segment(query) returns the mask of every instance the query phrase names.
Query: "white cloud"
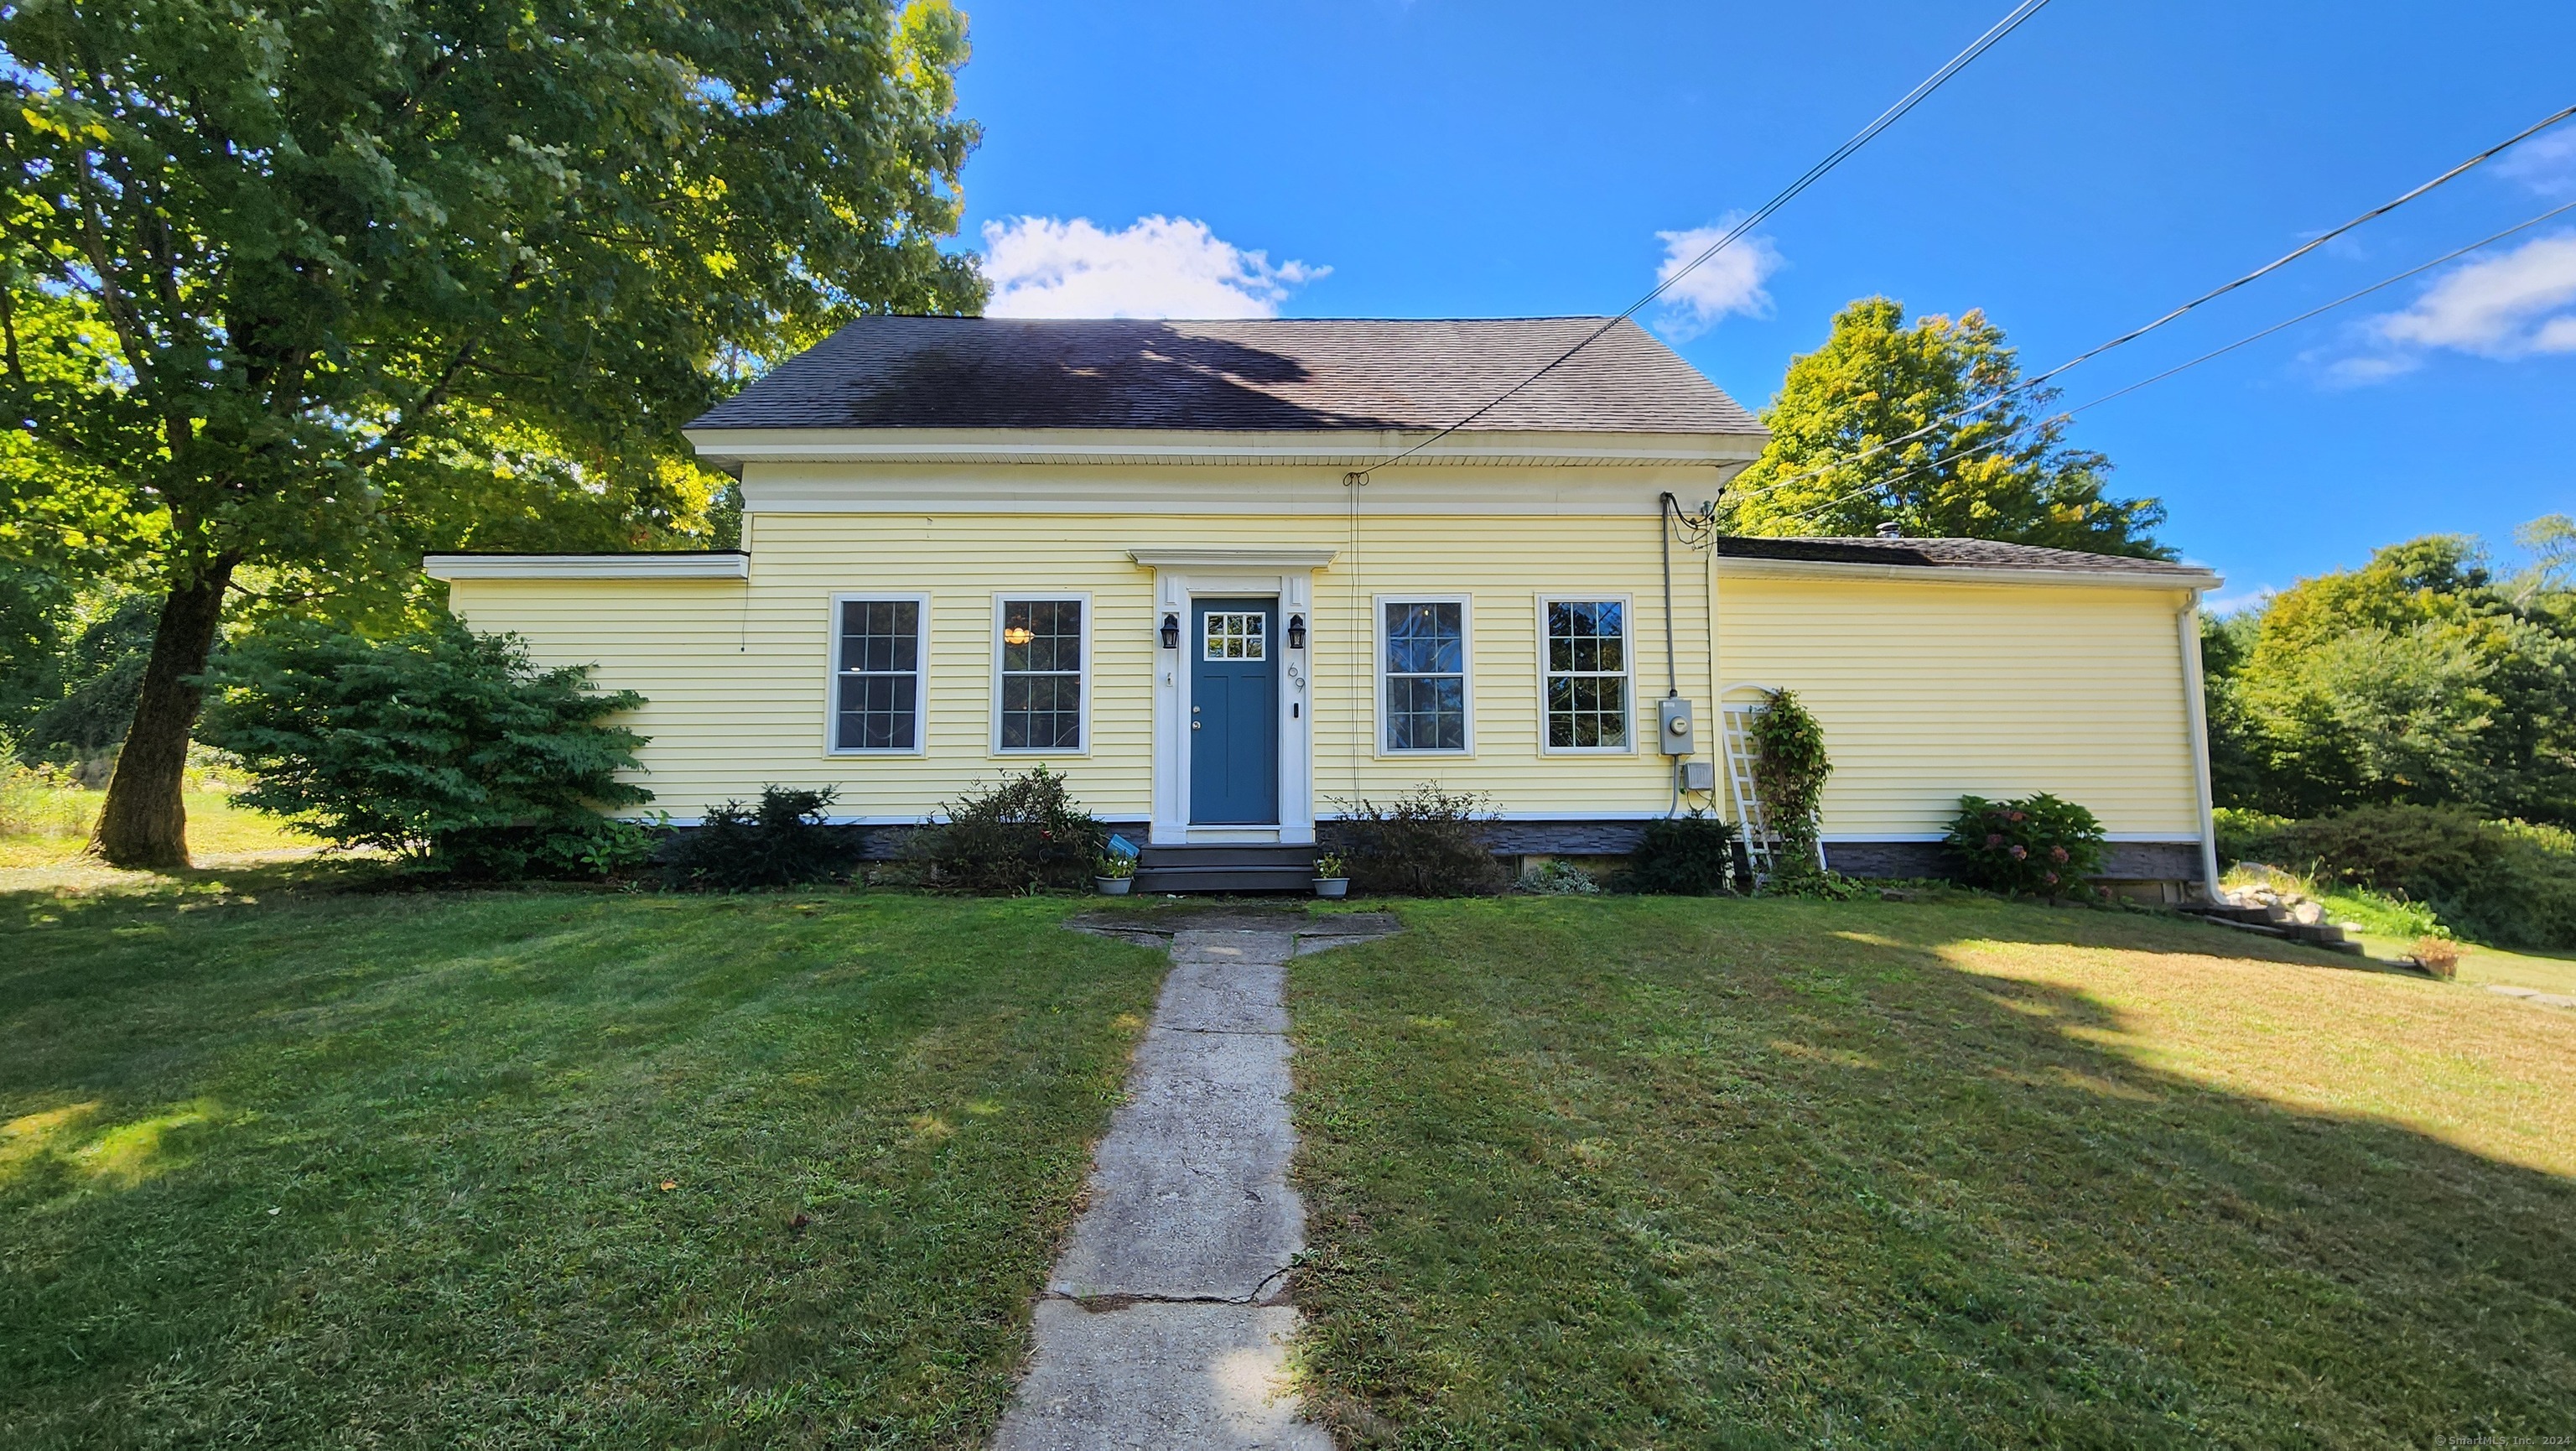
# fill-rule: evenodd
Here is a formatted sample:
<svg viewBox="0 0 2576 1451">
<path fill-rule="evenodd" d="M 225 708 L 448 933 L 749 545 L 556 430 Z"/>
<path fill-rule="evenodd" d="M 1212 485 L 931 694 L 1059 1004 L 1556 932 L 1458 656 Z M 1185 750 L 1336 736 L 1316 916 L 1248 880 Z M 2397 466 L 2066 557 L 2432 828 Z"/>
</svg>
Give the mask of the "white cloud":
<svg viewBox="0 0 2576 1451">
<path fill-rule="evenodd" d="M 2402 346 L 2449 348 L 2495 358 L 2513 358 L 2535 353 L 2576 351 L 2576 231 L 2538 237 L 2503 255 L 2462 265 L 2431 285 L 2411 308 L 2375 319 L 2374 328 L 2383 339 Z"/>
<path fill-rule="evenodd" d="M 1293 290 L 1328 274 L 1331 268 L 1292 261 L 1273 266 L 1263 251 L 1241 249 L 1219 238 L 1201 220 L 1146 216 L 1122 230 L 1106 231 L 1084 218 L 1019 217 L 983 225 L 983 271 L 994 287 L 985 314 L 1000 317 L 1271 318 Z"/>
<path fill-rule="evenodd" d="M 1761 284 L 1785 263 L 1770 239 L 1747 234 L 1686 274 L 1665 295 L 1667 310 L 1660 325 L 1667 334 L 1685 339 L 1705 332 L 1731 313 L 1764 318 L 1771 314 L 1773 300 Z M 1733 213 L 1713 225 L 1677 232 L 1657 232 L 1667 252 L 1657 274 L 1658 282 L 1670 281 L 1738 222 L 1742 213 Z"/>
<path fill-rule="evenodd" d="M 2259 585 L 2251 588 L 2209 597 L 2203 601 L 2203 613 L 2212 616 L 2228 615 L 2247 608 L 2261 608 L 2278 594 L 2278 589 L 2268 585 Z"/>
<path fill-rule="evenodd" d="M 2499 175 L 2522 182 L 2532 190 L 2544 196 L 2576 195 L 2576 130 L 2564 130 L 2537 138 L 2520 146 L 2496 163 Z"/>
</svg>

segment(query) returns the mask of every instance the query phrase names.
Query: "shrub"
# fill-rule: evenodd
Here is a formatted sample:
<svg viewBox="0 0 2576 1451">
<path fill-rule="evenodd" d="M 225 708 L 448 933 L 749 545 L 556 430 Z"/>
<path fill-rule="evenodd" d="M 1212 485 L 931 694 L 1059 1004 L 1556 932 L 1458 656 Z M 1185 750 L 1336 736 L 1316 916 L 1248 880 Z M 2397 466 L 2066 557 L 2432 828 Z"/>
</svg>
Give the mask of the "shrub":
<svg viewBox="0 0 2576 1451">
<path fill-rule="evenodd" d="M 66 838 L 87 834 L 94 811 L 69 773 L 51 765 L 28 766 L 18 757 L 13 740 L 0 732 L 0 835 Z"/>
<path fill-rule="evenodd" d="M 2484 821 L 2464 808 L 2395 805 L 2369 807 L 2278 828 L 2266 845 L 2279 859 L 2274 863 L 2326 881 L 2388 893 L 2427 906 L 2444 926 L 2463 937 L 2504 946 L 2561 950 L 2576 947 L 2576 835 L 2554 827 Z"/>
<path fill-rule="evenodd" d="M 1354 889 L 1369 895 L 1471 896 L 1496 894 L 1505 886 L 1506 871 L 1492 856 L 1484 838 L 1481 795 L 1445 792 L 1435 783 L 1426 782 L 1385 808 L 1364 797 L 1355 803 L 1334 799 L 1345 818 L 1340 829 Z"/>
<path fill-rule="evenodd" d="M 1599 894 L 1601 887 L 1588 871 L 1577 864 L 1559 859 L 1551 859 L 1537 866 L 1523 870 L 1513 888 L 1522 893 L 1542 895 L 1584 895 Z"/>
<path fill-rule="evenodd" d="M 1080 888 L 1088 886 L 1095 862 L 1106 846 L 1107 830 L 1070 796 L 1067 779 L 1041 765 L 943 808 L 948 821 L 917 833 L 910 848 L 915 858 L 931 868 L 938 883 L 970 890 L 1019 893 L 1038 888 Z"/>
<path fill-rule="evenodd" d="M 2279 853 L 2280 831 L 2293 824 L 2292 819 L 2248 809 L 2219 807 L 2213 811 L 2217 851 L 2223 864 L 2249 862 L 2273 865 Z"/>
<path fill-rule="evenodd" d="M 1738 831 L 1736 824 L 1711 817 L 1697 815 L 1650 820 L 1645 825 L 1643 837 L 1620 884 L 1627 890 L 1640 893 L 1686 895 L 1712 895 L 1728 889 Z"/>
<path fill-rule="evenodd" d="M 672 834 L 658 853 L 665 883 L 679 889 L 731 892 L 776 888 L 845 877 L 861 856 L 861 834 L 857 829 L 827 825 L 826 810 L 837 794 L 833 789 L 803 790 L 769 785 L 754 808 L 732 801 L 707 813 L 699 826 Z"/>
<path fill-rule="evenodd" d="M 2100 871 L 2105 833 L 2088 809 L 2044 792 L 2026 798 L 1999 802 L 1965 794 L 1946 841 L 1964 864 L 1964 876 L 1972 885 L 1998 891 L 2058 898 L 2094 896 L 2087 879 Z"/>
<path fill-rule="evenodd" d="M 645 738 L 602 720 L 645 703 L 636 692 L 594 692 L 582 667 L 537 668 L 514 639 L 476 634 L 451 616 L 422 631 L 378 642 L 314 620 L 278 620 L 235 641 L 207 675 L 217 693 L 199 732 L 204 741 L 239 758 L 251 782 L 235 799 L 266 812 L 297 818 L 294 829 L 343 845 L 366 845 L 472 876 L 599 875 L 592 862 L 629 858 L 638 838 L 602 820 L 602 811 L 650 800 L 650 792 L 619 779 Z"/>
</svg>

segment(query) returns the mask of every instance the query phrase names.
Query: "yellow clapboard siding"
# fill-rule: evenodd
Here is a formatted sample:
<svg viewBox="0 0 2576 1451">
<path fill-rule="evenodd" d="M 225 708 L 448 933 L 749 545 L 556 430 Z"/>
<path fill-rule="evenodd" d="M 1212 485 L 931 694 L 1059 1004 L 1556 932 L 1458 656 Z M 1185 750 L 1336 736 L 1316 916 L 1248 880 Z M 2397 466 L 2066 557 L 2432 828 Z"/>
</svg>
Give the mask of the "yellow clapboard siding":
<svg viewBox="0 0 2576 1451">
<path fill-rule="evenodd" d="M 1134 819 L 1150 813 L 1155 575 L 1127 557 L 1139 548 L 1322 547 L 1342 552 L 1313 578 L 1309 652 L 1316 808 L 1359 795 L 1384 799 L 1424 780 L 1489 795 L 1496 811 L 1521 816 L 1637 815 L 1669 807 L 1670 765 L 1652 751 L 1653 703 L 1667 688 L 1656 520 L 1632 515 L 1367 517 L 1354 544 L 1344 516 L 756 513 L 750 581 L 456 581 L 450 600 L 477 628 L 519 633 L 542 663 L 591 663 L 599 685 L 644 693 L 645 783 L 681 818 L 770 783 L 838 788 L 840 812 L 880 819 L 915 819 L 977 783 L 1045 758 L 1097 813 Z M 1729 577 L 1721 566 L 1717 594 L 1719 679 L 1794 687 L 1824 722 L 1836 769 L 1826 797 L 1826 831 L 1858 837 L 1939 831 L 1963 790 L 1995 795 L 2048 789 L 2092 807 L 2114 833 L 2196 836 L 2197 810 L 2176 620 L 2181 591 Z M 1072 755 L 998 756 L 991 751 L 992 602 L 996 593 L 1087 593 L 1092 603 L 1090 750 Z M 915 756 L 832 756 L 825 749 L 831 596 L 855 591 L 930 595 L 923 752 Z M 1376 754 L 1370 622 L 1378 596 L 1468 595 L 1474 755 L 1390 758 Z M 1635 754 L 1544 755 L 1537 600 L 1543 595 L 1629 597 L 1633 704 L 1645 742 Z M 1676 546 L 1673 654 L 1679 690 L 1701 706 L 1703 752 L 1715 749 L 1706 560 Z"/>
</svg>

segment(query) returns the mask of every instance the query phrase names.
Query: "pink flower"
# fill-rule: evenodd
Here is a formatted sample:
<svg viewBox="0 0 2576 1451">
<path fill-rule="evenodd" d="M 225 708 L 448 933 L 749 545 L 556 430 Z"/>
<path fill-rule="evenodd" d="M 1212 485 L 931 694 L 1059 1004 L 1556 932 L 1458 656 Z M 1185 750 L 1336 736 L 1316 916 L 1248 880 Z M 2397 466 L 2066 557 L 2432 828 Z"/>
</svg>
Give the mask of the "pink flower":
<svg viewBox="0 0 2576 1451">
<path fill-rule="evenodd" d="M 2006 819 L 2011 822 L 2018 823 L 2026 820 L 2026 813 L 2017 810 L 2006 813 Z"/>
<path fill-rule="evenodd" d="M 2027 855 L 2026 848 L 2017 844 L 2010 848 L 2010 856 L 2016 861 L 2025 859 Z"/>
<path fill-rule="evenodd" d="M 2045 874 L 2045 881 L 2051 885 L 2056 885 L 2059 881 L 2059 875 L 2052 871 Z"/>
<path fill-rule="evenodd" d="M 1996 833 L 1990 833 L 1986 839 L 1986 848 L 1991 849 L 2000 848 L 2003 844 L 2003 837 Z"/>
<path fill-rule="evenodd" d="M 2069 853 L 2061 846 L 2053 846 L 2050 850 L 2050 857 L 2052 861 L 2062 864 L 2069 860 Z"/>
</svg>

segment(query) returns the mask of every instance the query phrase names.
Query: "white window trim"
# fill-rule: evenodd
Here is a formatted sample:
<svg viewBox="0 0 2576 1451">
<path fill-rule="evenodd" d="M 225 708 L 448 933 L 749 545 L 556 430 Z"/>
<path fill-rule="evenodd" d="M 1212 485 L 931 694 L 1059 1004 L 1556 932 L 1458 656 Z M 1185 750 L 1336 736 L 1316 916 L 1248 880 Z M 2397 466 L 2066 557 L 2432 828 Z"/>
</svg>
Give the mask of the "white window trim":
<svg viewBox="0 0 2576 1451">
<path fill-rule="evenodd" d="M 1096 671 L 1093 646 L 1095 615 L 1091 594 L 1086 591 L 1028 589 L 993 592 L 989 625 L 988 756 L 1008 758 L 1089 757 L 1093 741 L 1092 712 Z M 1005 748 L 1001 745 L 1003 658 L 1002 635 L 1005 601 L 1075 601 L 1082 606 L 1079 731 L 1080 748 Z"/>
<path fill-rule="evenodd" d="M 1641 715 L 1635 685 L 1635 654 L 1637 646 L 1638 622 L 1632 595 L 1618 592 L 1561 591 L 1544 592 L 1534 596 L 1538 747 L 1542 755 L 1567 756 L 1632 756 L 1638 753 L 1637 726 Z M 1620 676 L 1625 684 L 1628 721 L 1626 745 L 1615 747 L 1553 747 L 1550 742 L 1548 679 L 1550 675 L 1548 617 L 1549 605 L 1559 602 L 1617 602 L 1621 608 L 1624 635 Z"/>
<path fill-rule="evenodd" d="M 1393 592 L 1373 596 L 1370 637 L 1375 717 L 1372 723 L 1373 754 L 1376 759 L 1469 758 L 1476 754 L 1476 734 L 1473 597 L 1464 593 Z M 1456 749 L 1390 749 L 1386 729 L 1391 717 L 1387 685 L 1389 673 L 1386 667 L 1387 636 L 1384 613 L 1389 605 L 1452 604 L 1460 606 L 1462 701 L 1464 710 L 1463 747 Z"/>
<path fill-rule="evenodd" d="M 828 757 L 879 756 L 919 756 L 925 754 L 928 737 L 930 595 L 926 592 L 890 591 L 848 591 L 831 594 L 826 632 L 827 675 L 823 730 L 823 754 Z M 915 746 L 908 748 L 841 747 L 837 744 L 843 671 L 840 658 L 842 642 L 841 621 L 843 604 L 851 602 L 911 602 L 917 604 L 916 643 Z"/>
</svg>

